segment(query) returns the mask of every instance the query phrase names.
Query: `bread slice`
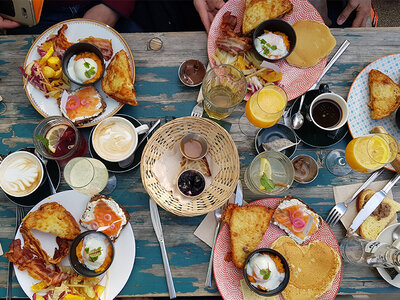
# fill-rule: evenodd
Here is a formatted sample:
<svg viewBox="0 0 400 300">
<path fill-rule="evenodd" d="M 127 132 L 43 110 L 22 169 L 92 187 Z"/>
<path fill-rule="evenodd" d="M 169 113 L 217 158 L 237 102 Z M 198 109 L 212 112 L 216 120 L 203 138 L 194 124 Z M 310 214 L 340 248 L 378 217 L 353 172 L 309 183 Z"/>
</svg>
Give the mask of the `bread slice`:
<svg viewBox="0 0 400 300">
<path fill-rule="evenodd" d="M 106 109 L 107 105 L 100 94 L 93 85 L 76 90 L 69 95 L 78 97 L 82 102 L 75 106 L 76 99 L 72 98 L 65 103 L 67 107 L 67 105 L 71 105 L 70 101 L 72 101 L 72 107 L 67 108 L 62 106 L 64 104 L 60 102 L 60 109 L 63 115 L 67 118 L 71 120 L 75 125 L 80 126 L 91 121 L 95 118 L 101 115 Z M 82 104 L 84 100 L 86 104 Z"/>
<path fill-rule="evenodd" d="M 399 203 L 388 197 L 385 197 L 383 201 L 361 225 L 359 229 L 360 235 L 364 238 L 371 240 L 376 240 L 378 236 L 397 216 L 397 212 L 400 212 L 400 203 Z M 357 210 L 360 211 L 365 204 L 376 192 L 369 189 L 365 189 L 359 194 L 357 198 Z"/>
<path fill-rule="evenodd" d="M 373 68 L 369 73 L 369 77 L 368 81 L 370 94 L 370 101 L 368 105 L 371 109 L 371 118 L 375 120 L 382 119 L 388 116 L 394 112 L 400 104 L 400 86 L 393 81 L 390 77 L 383 73 Z"/>
<path fill-rule="evenodd" d="M 269 225 L 274 210 L 263 206 L 259 206 L 255 205 L 251 206 L 234 206 L 230 204 L 223 219 L 229 220 L 231 242 L 232 246 L 232 256 L 233 262 L 237 268 L 243 268 L 245 260 L 250 253 L 255 250 L 261 241 Z"/>
<path fill-rule="evenodd" d="M 126 209 L 122 205 L 118 204 L 115 200 L 110 197 L 107 197 L 103 195 L 94 195 L 90 200 L 87 205 L 87 206 L 80 219 L 80 224 L 89 230 L 98 230 L 99 226 L 105 228 L 101 231 L 109 236 L 112 241 L 115 241 L 119 236 L 122 230 L 129 222 L 130 216 Z"/>
<path fill-rule="evenodd" d="M 119 102 L 126 104 L 133 105 L 137 105 L 136 97 L 130 63 L 127 54 L 124 50 L 120 50 L 120 51 L 116 53 L 109 64 L 106 69 L 106 74 L 102 80 L 102 88 L 104 92 L 112 98 Z"/>
<path fill-rule="evenodd" d="M 41 205 L 38 210 L 29 213 L 23 220 L 22 226 L 29 229 L 34 229 L 43 232 L 50 233 L 58 237 L 71 240 L 81 233 L 79 225 L 69 211 L 68 211 L 61 205 L 56 202 L 50 202 Z"/>
<path fill-rule="evenodd" d="M 252 31 L 261 23 L 266 20 L 277 18 L 280 18 L 286 15 L 291 13 L 293 9 L 292 3 L 288 0 L 246 0 L 246 6 L 243 18 L 242 33 L 245 35 L 249 34 Z"/>
<path fill-rule="evenodd" d="M 202 173 L 205 176 L 211 176 L 211 171 L 207 160 L 206 157 L 196 160 L 191 160 L 183 156 L 182 157 L 180 162 L 181 168 L 181 172 L 180 170 L 179 174 L 184 171 L 189 169 L 193 169 L 198 171 Z"/>
</svg>

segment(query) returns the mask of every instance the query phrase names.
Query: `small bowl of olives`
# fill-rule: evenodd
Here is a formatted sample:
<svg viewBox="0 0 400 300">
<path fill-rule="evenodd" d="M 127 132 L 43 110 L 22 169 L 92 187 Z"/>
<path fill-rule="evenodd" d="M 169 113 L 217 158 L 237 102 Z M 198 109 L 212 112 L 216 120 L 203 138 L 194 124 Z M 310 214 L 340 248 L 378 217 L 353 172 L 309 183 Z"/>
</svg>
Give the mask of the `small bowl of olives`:
<svg viewBox="0 0 400 300">
<path fill-rule="evenodd" d="M 188 197 L 192 198 L 197 197 L 203 193 L 205 189 L 205 179 L 204 175 L 200 172 L 196 170 L 192 169 L 190 169 L 183 171 L 178 177 L 177 186 L 178 184 L 178 189 L 182 195 Z"/>
</svg>

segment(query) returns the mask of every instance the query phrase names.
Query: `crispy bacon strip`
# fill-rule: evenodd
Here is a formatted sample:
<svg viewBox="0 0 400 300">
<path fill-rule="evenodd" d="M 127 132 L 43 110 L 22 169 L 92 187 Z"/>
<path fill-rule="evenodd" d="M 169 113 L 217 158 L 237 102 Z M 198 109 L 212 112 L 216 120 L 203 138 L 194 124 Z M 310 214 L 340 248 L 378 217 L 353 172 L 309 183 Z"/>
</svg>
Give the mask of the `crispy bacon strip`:
<svg viewBox="0 0 400 300">
<path fill-rule="evenodd" d="M 79 39 L 79 42 L 84 42 L 92 44 L 99 48 L 99 49 L 102 53 L 106 61 L 110 60 L 113 55 L 113 51 L 112 44 L 111 40 L 108 39 L 98 38 L 91 36 L 83 39 Z"/>
<path fill-rule="evenodd" d="M 35 279 L 41 280 L 45 282 L 48 286 L 53 285 L 57 285 L 74 275 L 62 272 L 54 265 L 46 266 L 45 262 L 34 254 L 33 252 L 26 248 L 21 248 L 21 239 L 17 239 L 12 241 L 9 248 L 9 252 L 5 253 L 6 257 L 18 267 L 18 269 L 22 271 L 27 270 L 28 274 Z"/>
<path fill-rule="evenodd" d="M 234 30 L 236 26 L 237 22 L 237 18 L 231 15 L 229 11 L 223 15 L 221 27 L 221 34 L 216 40 L 216 46 L 220 49 L 228 52 L 234 55 L 238 55 L 239 54 L 247 51 L 252 48 L 251 44 L 252 40 L 248 37 L 241 36 L 237 33 Z"/>
<path fill-rule="evenodd" d="M 48 38 L 47 41 L 51 41 L 53 43 L 54 47 L 54 53 L 61 59 L 66 49 L 72 45 L 74 44 L 70 42 L 69 42 L 66 37 L 64 31 L 68 28 L 68 24 L 63 24 L 61 28 L 59 30 L 57 34 L 58 35 L 53 35 Z"/>
<path fill-rule="evenodd" d="M 57 237 L 56 240 L 58 246 L 55 250 L 53 258 L 50 257 L 44 249 L 42 249 L 40 241 L 36 239 L 30 230 L 23 226 L 21 226 L 20 231 L 24 239 L 24 248 L 28 249 L 38 257 L 44 261 L 46 265 L 59 263 L 62 259 L 68 255 L 69 248 L 72 241 L 64 239 Z"/>
</svg>

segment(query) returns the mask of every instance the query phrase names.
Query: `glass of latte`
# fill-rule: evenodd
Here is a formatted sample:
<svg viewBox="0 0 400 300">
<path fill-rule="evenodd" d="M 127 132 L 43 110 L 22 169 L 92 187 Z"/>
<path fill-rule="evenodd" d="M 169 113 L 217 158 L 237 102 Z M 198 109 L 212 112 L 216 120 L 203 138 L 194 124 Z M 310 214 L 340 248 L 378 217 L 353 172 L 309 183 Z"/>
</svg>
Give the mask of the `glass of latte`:
<svg viewBox="0 0 400 300">
<path fill-rule="evenodd" d="M 25 151 L 18 151 L 8 155 L 0 164 L 0 187 L 12 201 L 20 205 L 30 206 L 36 204 L 31 202 L 33 198 L 33 194 L 37 191 L 44 181 L 44 169 L 40 160 L 32 153 Z M 44 198 L 47 195 L 43 195 Z"/>
</svg>

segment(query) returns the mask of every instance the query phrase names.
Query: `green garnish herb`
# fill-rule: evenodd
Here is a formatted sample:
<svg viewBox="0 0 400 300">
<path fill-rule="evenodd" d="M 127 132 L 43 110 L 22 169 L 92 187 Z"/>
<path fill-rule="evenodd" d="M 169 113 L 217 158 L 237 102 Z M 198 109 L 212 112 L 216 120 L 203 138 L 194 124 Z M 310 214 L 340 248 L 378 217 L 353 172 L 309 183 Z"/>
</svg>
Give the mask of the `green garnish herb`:
<svg viewBox="0 0 400 300">
<path fill-rule="evenodd" d="M 260 39 L 261 45 L 262 45 L 263 53 L 266 55 L 270 54 L 271 50 L 277 50 L 277 46 L 275 45 L 271 45 L 271 44 L 266 42 L 266 40 L 262 39 Z"/>
<path fill-rule="evenodd" d="M 101 247 L 96 248 L 98 249 L 94 249 L 90 250 L 89 248 L 85 248 L 84 250 L 87 255 L 88 253 L 89 259 L 92 263 L 93 262 L 97 261 L 99 256 L 102 254 L 102 250 Z"/>
<path fill-rule="evenodd" d="M 261 44 L 266 44 L 266 40 L 262 39 L 260 40 L 261 42 Z"/>
<path fill-rule="evenodd" d="M 35 138 L 40 141 L 47 150 L 50 151 L 49 146 L 49 140 L 45 138 L 41 135 L 36 135 Z"/>
<path fill-rule="evenodd" d="M 269 50 L 268 48 L 264 48 L 264 51 L 263 51 L 265 55 L 268 55 L 270 51 Z"/>
<path fill-rule="evenodd" d="M 88 70 L 90 67 L 90 63 L 89 62 L 85 62 L 84 65 Z"/>
<path fill-rule="evenodd" d="M 85 75 L 88 79 L 89 78 L 97 72 L 95 71 L 94 67 L 91 67 L 89 70 L 85 71 Z"/>
<path fill-rule="evenodd" d="M 266 43 L 266 46 L 270 48 L 271 48 L 271 45 L 268 43 Z"/>
<path fill-rule="evenodd" d="M 264 187 L 267 192 L 271 192 L 275 187 L 275 185 L 273 181 L 267 177 L 265 173 L 264 172 L 260 179 L 260 184 Z"/>
<path fill-rule="evenodd" d="M 268 280 L 270 276 L 271 272 L 269 269 L 261 269 L 260 272 L 261 275 L 263 275 L 263 279 L 266 280 Z"/>
<path fill-rule="evenodd" d="M 271 46 L 272 51 L 273 50 L 277 50 L 277 46 L 276 45 L 272 45 L 274 46 Z"/>
</svg>

